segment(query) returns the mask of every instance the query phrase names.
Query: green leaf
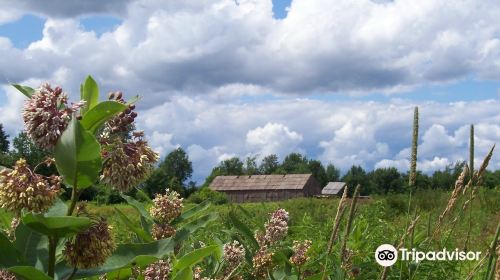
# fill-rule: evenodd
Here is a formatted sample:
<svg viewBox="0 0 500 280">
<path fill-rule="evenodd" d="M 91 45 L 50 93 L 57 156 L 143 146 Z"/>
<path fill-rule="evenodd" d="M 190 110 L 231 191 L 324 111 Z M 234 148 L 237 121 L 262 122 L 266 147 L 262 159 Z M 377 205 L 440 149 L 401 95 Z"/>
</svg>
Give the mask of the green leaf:
<svg viewBox="0 0 500 280">
<path fill-rule="evenodd" d="M 149 234 L 141 228 L 137 226 L 122 212 L 117 208 L 115 206 L 115 211 L 117 212 L 118 216 L 123 223 L 132 231 L 144 242 L 151 242 L 154 240 L 153 239 L 150 234 Z"/>
<path fill-rule="evenodd" d="M 25 225 L 34 230 L 45 235 L 54 237 L 58 238 L 61 237 L 68 237 L 85 230 L 91 226 L 92 222 L 89 218 L 83 217 L 64 216 L 58 217 L 45 217 L 41 214 L 36 214 L 28 213 L 22 217 L 22 221 Z"/>
<path fill-rule="evenodd" d="M 10 241 L 4 234 L 1 230 L 0 233 L 0 246 L 1 250 L 0 257 L 0 268 L 4 268 L 8 267 L 22 264 L 22 258 L 20 253 Z"/>
<path fill-rule="evenodd" d="M 190 267 L 184 269 L 175 275 L 174 280 L 191 280 L 193 279 L 193 275 L 192 268 Z"/>
<path fill-rule="evenodd" d="M 173 239 L 169 238 L 155 241 L 150 243 L 120 244 L 112 255 L 107 259 L 105 264 L 100 267 L 93 269 L 83 269 L 77 271 L 76 275 L 80 277 L 87 277 L 106 273 L 128 267 L 130 267 L 132 263 L 142 266 L 153 262 L 160 258 L 170 254 L 174 251 L 175 243 Z M 72 272 L 66 267 L 61 263 L 56 269 L 59 279 L 65 279 Z"/>
<path fill-rule="evenodd" d="M 194 250 L 180 258 L 175 265 L 174 268 L 177 271 L 181 271 L 187 268 L 189 268 L 196 264 L 200 262 L 206 257 L 210 255 L 214 254 L 219 250 L 219 246 L 217 245 L 213 245 L 209 246 Z"/>
<path fill-rule="evenodd" d="M 148 220 L 153 221 L 153 219 L 142 203 L 129 196 L 122 194 L 120 194 L 123 199 L 127 201 L 128 204 L 132 206 L 138 211 L 140 215 Z"/>
<path fill-rule="evenodd" d="M 98 131 L 98 130 L 105 122 L 126 109 L 127 107 L 126 105 L 115 101 L 104 101 L 99 103 L 90 109 L 86 113 L 82 118 L 81 123 L 85 129 L 94 134 Z"/>
<path fill-rule="evenodd" d="M 85 105 L 81 110 L 83 117 L 87 111 L 91 109 L 98 104 L 99 98 L 99 91 L 98 86 L 94 79 L 89 75 L 86 79 L 83 85 L 81 85 L 81 99 L 85 101 L 87 101 Z"/>
<path fill-rule="evenodd" d="M 17 226 L 15 234 L 16 238 L 14 245 L 24 258 L 27 264 L 35 267 L 40 270 L 46 271 L 48 259 L 48 238 L 40 233 L 36 232 L 28 227 L 23 223 L 21 223 Z"/>
<path fill-rule="evenodd" d="M 215 213 L 211 213 L 206 215 L 205 215 L 195 219 L 184 225 L 178 230 L 174 238 L 176 242 L 177 243 L 181 242 L 185 240 L 196 231 L 201 228 L 205 228 L 207 224 L 217 219 L 219 214 Z"/>
<path fill-rule="evenodd" d="M 19 91 L 25 95 L 26 97 L 31 98 L 32 95 L 35 90 L 34 89 L 30 87 L 17 84 L 12 84 L 12 86 L 16 88 Z"/>
<path fill-rule="evenodd" d="M 252 231 L 242 222 L 236 216 L 233 211 L 229 212 L 229 217 L 235 228 L 238 232 L 239 232 L 249 241 L 252 248 L 256 249 L 259 247 L 258 243 L 254 237 L 254 235 Z"/>
<path fill-rule="evenodd" d="M 22 277 L 22 279 L 29 280 L 53 280 L 49 276 L 33 267 L 29 266 L 13 266 L 15 267 L 10 267 L 8 270 L 18 276 Z"/>
<path fill-rule="evenodd" d="M 102 166 L 102 161 L 100 153 L 100 146 L 95 137 L 91 133 L 87 132 L 76 118 L 72 118 L 68 126 L 56 144 L 54 152 L 56 161 L 56 166 L 59 173 L 63 176 L 65 184 L 72 186 L 76 185 L 80 188 L 85 188 L 92 185 L 97 179 Z"/>
<path fill-rule="evenodd" d="M 210 204 L 209 200 L 205 200 L 199 204 L 189 209 L 180 215 L 180 216 L 173 220 L 171 224 L 175 225 L 188 219 L 204 210 L 206 210 L 210 205 Z"/>
<path fill-rule="evenodd" d="M 59 198 L 57 198 L 55 203 L 45 214 L 46 217 L 57 216 L 65 216 L 67 212 L 68 208 L 66 204 Z"/>
<path fill-rule="evenodd" d="M 311 276 L 305 278 L 305 280 L 321 280 L 323 275 L 321 272 L 316 274 L 315 274 Z"/>
</svg>

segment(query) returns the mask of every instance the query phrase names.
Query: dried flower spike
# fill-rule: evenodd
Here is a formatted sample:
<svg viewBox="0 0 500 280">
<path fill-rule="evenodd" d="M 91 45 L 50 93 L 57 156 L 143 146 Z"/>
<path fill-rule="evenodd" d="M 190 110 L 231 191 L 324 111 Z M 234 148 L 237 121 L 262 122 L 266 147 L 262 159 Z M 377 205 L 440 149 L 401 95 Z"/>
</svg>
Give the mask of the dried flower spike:
<svg viewBox="0 0 500 280">
<path fill-rule="evenodd" d="M 4 170 L 0 172 L 0 207 L 11 211 L 15 213 L 20 213 L 22 209 L 32 212 L 38 213 L 47 211 L 53 204 L 60 190 L 60 177 L 56 176 L 46 177 L 36 174 L 30 169 L 24 159 L 19 159 L 16 163 L 12 171 Z"/>
<path fill-rule="evenodd" d="M 70 266 L 82 269 L 92 268 L 104 264 L 106 260 L 113 252 L 116 246 L 109 225 L 104 219 L 100 219 L 87 230 L 78 234 L 67 242 L 64 249 L 63 254 Z"/>
</svg>

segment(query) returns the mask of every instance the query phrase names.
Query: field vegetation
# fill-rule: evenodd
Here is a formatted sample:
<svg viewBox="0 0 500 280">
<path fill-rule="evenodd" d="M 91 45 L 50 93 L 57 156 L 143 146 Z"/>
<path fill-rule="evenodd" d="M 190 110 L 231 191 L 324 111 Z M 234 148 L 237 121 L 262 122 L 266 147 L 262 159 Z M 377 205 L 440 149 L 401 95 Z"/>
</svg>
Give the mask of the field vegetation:
<svg viewBox="0 0 500 280">
<path fill-rule="evenodd" d="M 415 107 L 410 167 L 408 174 L 389 167 L 368 172 L 355 165 L 343 177 L 333 163 L 324 167 L 321 162 L 293 152 L 280 162 L 275 154 L 267 156 L 257 165 L 255 157 L 227 159 L 216 166 L 200 188 L 190 180 L 193 170 L 186 153 L 180 148 L 173 151 L 156 166 L 159 156 L 149 146 L 144 134 L 135 128 L 135 100 L 125 101 L 121 92 L 111 93 L 106 101 L 100 101 L 97 83 L 89 76 L 81 86 L 81 101 L 70 105 L 62 89 L 45 84 L 37 89 L 13 85 L 27 97 L 23 111 L 24 131 L 15 137 L 10 151 L 6 135 L 0 127 L 0 163 L 5 167 L 0 172 L 0 279 L 164 279 L 291 279 L 295 280 L 348 279 L 499 279 L 500 194 L 499 173 L 486 170 L 495 148 L 494 144 L 480 164 L 474 168 L 473 125 L 471 131 L 469 164 L 459 162 L 431 175 L 419 173 L 417 164 L 419 113 Z M 276 202 L 232 204 L 222 195 L 206 188 L 217 175 L 286 174 L 287 173 L 313 173 L 323 186 L 329 181 L 343 180 L 349 184 L 340 198 L 305 198 Z M 391 244 L 398 248 L 415 248 L 422 251 L 457 250 L 481 252 L 481 259 L 472 261 L 398 261 L 391 268 L 379 266 L 375 261 L 374 252 L 380 244 Z"/>
</svg>

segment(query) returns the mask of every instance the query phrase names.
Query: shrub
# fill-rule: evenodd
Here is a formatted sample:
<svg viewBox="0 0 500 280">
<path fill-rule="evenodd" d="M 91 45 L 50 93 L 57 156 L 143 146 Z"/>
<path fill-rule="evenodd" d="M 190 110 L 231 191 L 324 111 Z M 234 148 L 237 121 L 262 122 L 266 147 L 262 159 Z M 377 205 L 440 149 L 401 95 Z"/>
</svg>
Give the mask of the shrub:
<svg viewBox="0 0 500 280">
<path fill-rule="evenodd" d="M 217 192 L 212 190 L 207 187 L 204 187 L 190 195 L 187 200 L 189 202 L 198 204 L 206 200 L 208 200 L 213 203 L 217 205 L 227 204 L 228 200 L 227 195 L 221 192 Z"/>
</svg>

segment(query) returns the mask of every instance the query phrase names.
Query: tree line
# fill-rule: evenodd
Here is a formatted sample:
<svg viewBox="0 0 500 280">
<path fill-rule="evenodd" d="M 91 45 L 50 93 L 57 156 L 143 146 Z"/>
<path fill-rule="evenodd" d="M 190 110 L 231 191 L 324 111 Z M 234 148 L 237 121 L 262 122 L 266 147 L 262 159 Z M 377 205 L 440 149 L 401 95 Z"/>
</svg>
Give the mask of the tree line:
<svg viewBox="0 0 500 280">
<path fill-rule="evenodd" d="M 193 166 L 186 152 L 181 148 L 177 148 L 165 156 L 147 180 L 139 186 L 148 196 L 152 197 L 157 193 L 162 193 L 168 187 L 187 197 L 200 189 L 205 189 L 216 176 L 223 175 L 290 174 L 297 174 L 312 173 L 323 188 L 330 181 L 342 181 L 351 186 L 362 184 L 362 195 L 378 194 L 401 193 L 408 191 L 409 172 L 402 172 L 393 167 L 376 169 L 371 171 L 366 170 L 360 166 L 354 165 L 344 174 L 332 163 L 325 165 L 320 161 L 313 159 L 299 153 L 290 153 L 280 161 L 277 155 L 273 154 L 265 156 L 259 161 L 255 155 L 242 159 L 235 157 L 224 160 L 214 167 L 203 183 L 199 186 L 192 180 Z M 51 156 L 50 152 L 41 149 L 35 146 L 24 132 L 19 133 L 13 140 L 11 145 L 1 123 L 0 125 L 0 165 L 10 167 L 20 158 L 25 158 L 30 166 L 34 166 L 43 161 L 45 157 Z M 466 162 L 457 162 L 448 166 L 443 170 L 436 171 L 431 174 L 417 172 L 415 184 L 416 189 L 451 189 Z M 121 198 L 118 193 L 98 186 L 94 186 L 85 190 L 82 199 L 89 200 L 99 200 L 105 203 L 121 202 Z M 500 185 L 500 170 L 492 172 L 487 170 L 482 183 L 483 187 L 492 188 Z M 36 171 L 47 176 L 56 173 L 55 167 L 47 167 L 43 166 Z"/>
</svg>

